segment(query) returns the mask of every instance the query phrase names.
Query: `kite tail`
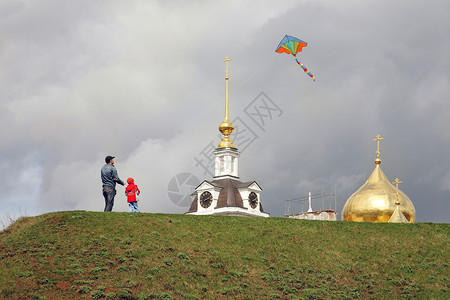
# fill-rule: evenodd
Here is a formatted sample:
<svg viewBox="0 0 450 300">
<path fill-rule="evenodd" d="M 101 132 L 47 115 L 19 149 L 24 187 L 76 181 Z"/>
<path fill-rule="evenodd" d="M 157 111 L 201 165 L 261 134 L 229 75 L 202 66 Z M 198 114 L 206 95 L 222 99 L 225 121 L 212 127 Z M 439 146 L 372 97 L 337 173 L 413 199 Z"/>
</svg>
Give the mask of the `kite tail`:
<svg viewBox="0 0 450 300">
<path fill-rule="evenodd" d="M 315 77 L 314 76 L 301 62 L 297 59 L 296 55 L 294 55 L 296 61 L 301 67 L 304 71 L 306 73 L 315 81 Z"/>
</svg>

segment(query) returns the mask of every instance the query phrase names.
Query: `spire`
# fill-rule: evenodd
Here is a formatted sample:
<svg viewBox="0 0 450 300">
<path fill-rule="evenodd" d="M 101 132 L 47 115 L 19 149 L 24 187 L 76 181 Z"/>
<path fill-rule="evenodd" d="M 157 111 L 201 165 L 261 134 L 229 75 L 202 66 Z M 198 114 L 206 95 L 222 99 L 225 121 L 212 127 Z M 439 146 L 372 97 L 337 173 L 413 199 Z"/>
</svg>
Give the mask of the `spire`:
<svg viewBox="0 0 450 300">
<path fill-rule="evenodd" d="M 311 192 L 309 192 L 308 203 L 309 201 L 309 208 L 307 212 L 313 212 L 311 202 Z"/>
<path fill-rule="evenodd" d="M 399 199 L 399 190 L 398 186 L 400 182 L 401 183 L 403 182 L 398 180 L 400 179 L 396 178 L 394 182 L 391 183 L 396 184 L 396 200 L 395 204 L 398 205 L 400 204 Z"/>
<path fill-rule="evenodd" d="M 379 165 L 380 163 L 381 165 L 380 152 L 380 141 L 384 139 L 385 138 L 381 138 L 381 136 L 379 134 L 375 137 L 377 138 L 372 140 L 377 142 L 377 158 L 375 160 L 375 164 Z"/>
<path fill-rule="evenodd" d="M 229 135 L 233 132 L 234 128 L 234 125 L 229 121 L 228 108 L 229 99 L 228 86 L 229 75 L 228 74 L 228 63 L 231 59 L 227 56 L 224 61 L 226 64 L 226 76 L 225 78 L 226 82 L 225 113 L 225 117 L 224 121 L 220 124 L 219 129 L 219 130 L 224 136 L 224 137 L 221 141 L 218 146 L 218 148 L 236 148 L 234 144 L 229 137 Z"/>
<path fill-rule="evenodd" d="M 391 183 L 396 184 L 396 201 L 395 203 L 396 207 L 391 217 L 388 222 L 393 223 L 409 223 L 407 219 L 402 212 L 399 207 L 400 203 L 399 200 L 399 191 L 398 184 L 403 182 L 398 179 L 397 177 L 394 182 Z"/>
</svg>

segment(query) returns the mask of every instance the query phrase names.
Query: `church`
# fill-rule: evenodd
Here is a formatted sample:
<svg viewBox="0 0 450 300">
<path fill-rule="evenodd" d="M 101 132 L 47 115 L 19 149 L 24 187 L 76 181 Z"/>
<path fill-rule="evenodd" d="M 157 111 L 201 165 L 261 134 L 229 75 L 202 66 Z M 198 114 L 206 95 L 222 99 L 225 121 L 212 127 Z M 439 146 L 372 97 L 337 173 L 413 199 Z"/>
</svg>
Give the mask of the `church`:
<svg viewBox="0 0 450 300">
<path fill-rule="evenodd" d="M 379 222 L 414 223 L 416 214 L 414 206 L 408 196 L 398 189 L 398 184 L 402 182 L 397 179 L 392 183 L 396 184 L 396 187 L 393 186 L 381 169 L 380 148 L 380 141 L 384 139 L 377 135 L 376 139 L 373 140 L 377 142 L 377 157 L 375 160 L 376 167 L 364 185 L 363 185 L 354 193 L 350 196 L 343 207 L 342 216 L 342 221 L 371 222 Z"/>
<path fill-rule="evenodd" d="M 269 217 L 268 213 L 264 212 L 261 202 L 261 187 L 254 181 L 243 182 L 239 180 L 238 166 L 240 153 L 232 141 L 229 136 L 234 130 L 234 125 L 229 121 L 228 104 L 229 100 L 228 93 L 228 63 L 230 60 L 227 56 L 225 60 L 226 66 L 226 70 L 225 117 L 224 121 L 220 124 L 219 129 L 223 137 L 214 152 L 215 158 L 215 170 L 213 180 L 204 180 L 195 190 L 191 195 L 193 199 L 192 203 L 187 214 L 198 215 L 219 215 L 240 216 L 263 217 Z"/>
</svg>

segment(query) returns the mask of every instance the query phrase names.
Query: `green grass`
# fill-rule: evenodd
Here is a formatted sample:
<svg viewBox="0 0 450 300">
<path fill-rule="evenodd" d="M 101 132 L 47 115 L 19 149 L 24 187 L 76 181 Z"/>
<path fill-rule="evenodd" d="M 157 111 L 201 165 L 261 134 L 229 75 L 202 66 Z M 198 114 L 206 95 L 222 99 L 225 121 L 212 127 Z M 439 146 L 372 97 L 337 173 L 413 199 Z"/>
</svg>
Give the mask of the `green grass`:
<svg viewBox="0 0 450 300">
<path fill-rule="evenodd" d="M 449 224 L 383 224 L 297 220 L 282 218 L 248 218 L 240 217 L 113 213 L 75 211 L 54 213 L 20 219 L 0 233 L 0 299 L 183 299 L 277 299 L 449 299 Z"/>
</svg>

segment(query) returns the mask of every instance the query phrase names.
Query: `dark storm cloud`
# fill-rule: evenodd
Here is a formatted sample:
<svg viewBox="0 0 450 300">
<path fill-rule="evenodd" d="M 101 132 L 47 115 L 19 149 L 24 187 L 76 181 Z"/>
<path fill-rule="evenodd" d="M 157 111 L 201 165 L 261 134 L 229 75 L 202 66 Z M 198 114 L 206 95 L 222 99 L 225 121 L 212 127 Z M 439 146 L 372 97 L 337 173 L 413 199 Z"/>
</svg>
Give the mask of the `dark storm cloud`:
<svg viewBox="0 0 450 300">
<path fill-rule="evenodd" d="M 0 165 L 1 214 L 13 213 L 20 209 L 30 214 L 63 209 L 102 210 L 102 200 L 100 192 L 99 171 L 105 155 L 117 155 L 117 168 L 122 179 L 133 176 L 145 195 L 141 205 L 144 211 L 182 213 L 187 210 L 168 198 L 168 184 L 177 174 L 188 172 L 201 180 L 210 178 L 195 160 L 208 145 L 219 141 L 217 127 L 223 119 L 224 73 L 223 58 L 230 55 L 230 114 L 245 121 L 257 138 L 241 153 L 240 170 L 241 180 L 256 180 L 263 189 L 262 199 L 264 207 L 273 216 L 283 216 L 285 199 L 305 196 L 309 192 L 337 192 L 337 208 L 339 213 L 346 200 L 367 178 L 374 167 L 376 145 L 372 140 L 379 132 L 385 139 L 382 143 L 382 169 L 391 181 L 398 177 L 404 182 L 400 187 L 411 199 L 417 210 L 417 221 L 448 222 L 450 182 L 449 160 L 446 151 L 450 145 L 449 122 L 450 108 L 448 104 L 450 57 L 450 23 L 446 15 L 450 5 L 443 1 L 367 1 L 363 2 L 347 1 L 285 1 L 283 5 L 270 1 L 193 2 L 137 1 L 132 4 L 118 1 L 97 2 L 85 1 L 4 1 L 0 6 L 0 90 L 2 132 Z M 262 91 L 284 112 L 266 124 L 263 130 L 246 117 L 245 109 Z M 294 35 L 309 42 L 298 58 L 318 79 L 314 83 L 296 64 L 292 56 L 274 53 L 275 48 L 285 34 Z M 118 196 L 116 210 L 126 210 L 125 202 Z M 190 193 L 190 187 L 184 187 L 183 193 Z M 312 203 L 319 209 L 322 203 Z"/>
</svg>

